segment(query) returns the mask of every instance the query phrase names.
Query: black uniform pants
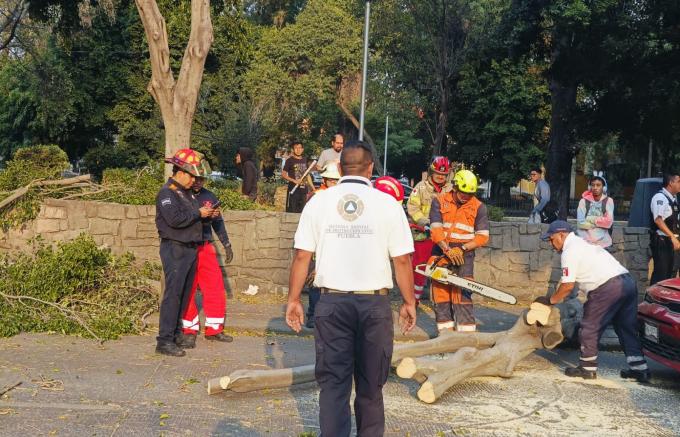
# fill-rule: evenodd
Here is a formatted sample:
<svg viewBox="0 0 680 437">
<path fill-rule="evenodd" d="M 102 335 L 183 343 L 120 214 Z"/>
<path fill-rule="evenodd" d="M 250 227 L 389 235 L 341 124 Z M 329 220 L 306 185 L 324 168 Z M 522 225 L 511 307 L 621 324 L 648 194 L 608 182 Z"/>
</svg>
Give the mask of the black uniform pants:
<svg viewBox="0 0 680 437">
<path fill-rule="evenodd" d="M 392 356 L 394 332 L 392 314 L 388 296 L 364 295 L 322 294 L 315 310 L 316 379 L 320 389 L 320 423 L 321 435 L 325 437 L 349 437 L 351 430 L 351 415 L 349 402 L 354 378 L 356 395 L 354 404 L 357 436 L 378 437 L 384 434 L 384 411 L 382 389 L 387 380 Z"/>
<path fill-rule="evenodd" d="M 165 280 L 165 289 L 160 306 L 158 343 L 172 343 L 180 331 L 182 314 L 187 305 L 196 270 L 197 248 L 167 239 L 162 239 L 160 245 L 160 254 Z"/>
<path fill-rule="evenodd" d="M 653 270 L 649 284 L 656 284 L 657 282 L 677 276 L 678 272 L 678 252 L 674 251 L 671 239 L 667 237 L 663 237 L 655 233 L 651 237 L 650 244 L 654 263 Z"/>
<path fill-rule="evenodd" d="M 301 213 L 304 208 L 306 202 L 307 194 L 307 190 L 298 187 L 292 195 L 289 189 L 287 200 L 286 212 L 295 213 Z"/>
</svg>

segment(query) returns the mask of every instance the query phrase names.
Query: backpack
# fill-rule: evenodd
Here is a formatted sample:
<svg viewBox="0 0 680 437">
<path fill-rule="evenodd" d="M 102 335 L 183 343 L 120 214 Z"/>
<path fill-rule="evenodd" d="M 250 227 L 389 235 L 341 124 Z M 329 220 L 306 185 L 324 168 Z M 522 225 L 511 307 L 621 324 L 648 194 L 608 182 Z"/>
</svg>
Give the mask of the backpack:
<svg viewBox="0 0 680 437">
<path fill-rule="evenodd" d="M 543 223 L 549 224 L 558 219 L 559 209 L 557 206 L 557 203 L 551 199 L 546 205 L 540 213 L 541 221 Z"/>
<path fill-rule="evenodd" d="M 587 199 L 584 199 L 586 203 L 586 211 L 585 215 L 587 218 L 592 202 Z M 608 228 L 608 232 L 610 236 L 613 234 L 613 222 L 612 220 L 612 225 Z M 607 198 L 607 203 L 610 198 L 610 196 L 606 196 Z M 605 207 L 606 209 L 606 205 L 605 203 Z M 613 203 L 613 198 L 612 201 Z"/>
</svg>

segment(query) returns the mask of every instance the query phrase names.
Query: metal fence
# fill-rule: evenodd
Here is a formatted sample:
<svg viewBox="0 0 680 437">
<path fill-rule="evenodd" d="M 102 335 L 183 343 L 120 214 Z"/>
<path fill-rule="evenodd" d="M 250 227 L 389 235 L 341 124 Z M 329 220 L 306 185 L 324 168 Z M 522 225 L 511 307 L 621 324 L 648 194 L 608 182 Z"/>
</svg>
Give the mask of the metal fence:
<svg viewBox="0 0 680 437">
<path fill-rule="evenodd" d="M 486 204 L 502 208 L 506 217 L 529 217 L 530 213 L 533 208 L 533 201 L 528 198 L 517 196 L 503 199 L 495 199 L 491 198 L 483 200 Z M 630 205 L 631 201 L 623 198 L 614 198 L 615 211 L 614 216 L 615 220 L 627 221 L 630 213 Z M 570 199 L 568 217 L 572 218 L 576 218 L 578 204 L 580 199 Z"/>
</svg>

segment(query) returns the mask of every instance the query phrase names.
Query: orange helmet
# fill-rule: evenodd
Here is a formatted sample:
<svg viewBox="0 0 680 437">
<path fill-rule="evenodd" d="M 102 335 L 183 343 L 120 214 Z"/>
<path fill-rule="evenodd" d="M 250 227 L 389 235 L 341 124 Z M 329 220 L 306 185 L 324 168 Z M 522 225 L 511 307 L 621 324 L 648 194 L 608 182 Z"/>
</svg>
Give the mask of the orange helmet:
<svg viewBox="0 0 680 437">
<path fill-rule="evenodd" d="M 395 198 L 399 203 L 402 203 L 404 198 L 404 189 L 400 182 L 396 179 L 390 176 L 383 176 L 376 179 L 374 183 L 374 187 L 378 190 L 388 194 Z"/>
<path fill-rule="evenodd" d="M 206 177 L 210 172 L 210 167 L 205 159 L 203 154 L 189 148 L 184 148 L 177 151 L 173 157 L 163 160 L 167 163 L 171 164 L 196 177 Z"/>
<path fill-rule="evenodd" d="M 432 172 L 444 175 L 448 175 L 451 169 L 451 165 L 449 159 L 444 156 L 436 156 L 433 160 L 430 166 L 429 170 Z"/>
</svg>

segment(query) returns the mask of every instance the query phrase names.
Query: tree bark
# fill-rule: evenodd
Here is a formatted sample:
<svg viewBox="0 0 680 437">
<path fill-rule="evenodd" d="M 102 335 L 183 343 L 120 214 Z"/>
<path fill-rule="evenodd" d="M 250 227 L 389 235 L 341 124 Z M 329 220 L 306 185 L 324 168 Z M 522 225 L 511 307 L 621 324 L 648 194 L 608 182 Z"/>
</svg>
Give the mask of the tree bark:
<svg viewBox="0 0 680 437">
<path fill-rule="evenodd" d="M 156 0 L 134 0 L 146 33 L 150 56 L 152 76 L 147 89 L 159 106 L 165 129 L 165 156 L 171 156 L 179 149 L 191 146 L 191 131 L 206 58 L 213 40 L 213 31 L 210 14 L 210 0 L 191 0 L 191 32 L 184 54 L 178 78 L 176 83 L 170 64 L 170 54 L 165 20 L 159 10 Z M 168 164 L 165 170 L 166 176 L 170 175 L 171 168 Z"/>
</svg>

